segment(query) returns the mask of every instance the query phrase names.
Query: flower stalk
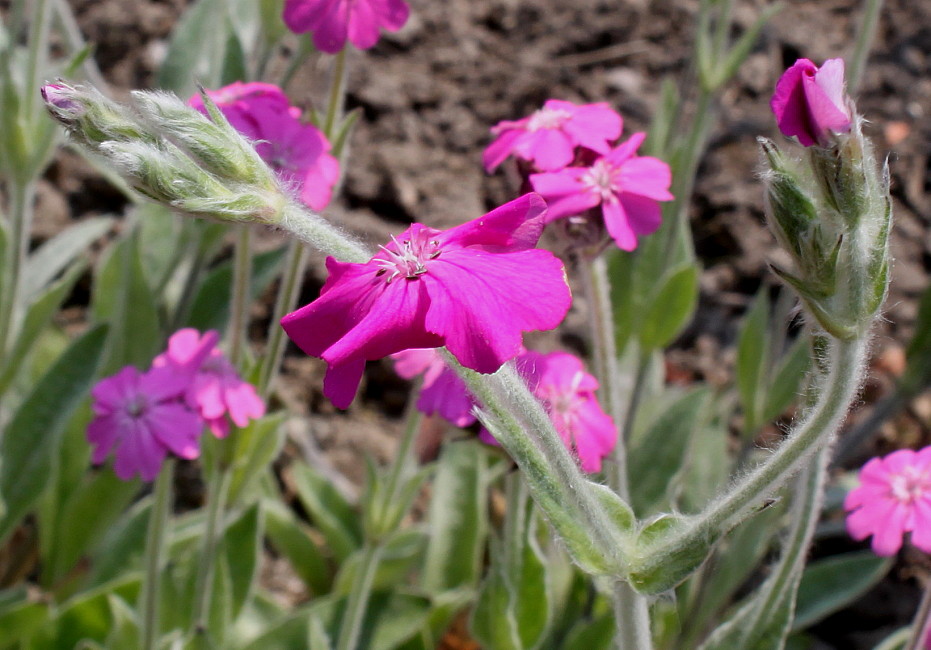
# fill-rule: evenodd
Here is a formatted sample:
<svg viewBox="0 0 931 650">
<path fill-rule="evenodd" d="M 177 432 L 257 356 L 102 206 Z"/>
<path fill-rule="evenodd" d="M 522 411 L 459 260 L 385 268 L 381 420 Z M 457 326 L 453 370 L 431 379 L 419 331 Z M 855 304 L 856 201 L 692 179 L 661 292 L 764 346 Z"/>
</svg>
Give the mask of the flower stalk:
<svg viewBox="0 0 931 650">
<path fill-rule="evenodd" d="M 169 459 L 163 465 L 155 483 L 154 492 L 154 499 L 149 520 L 145 551 L 145 578 L 140 607 L 142 612 L 141 633 L 141 650 L 155 650 L 158 641 L 159 611 L 162 571 L 165 559 L 166 541 L 166 533 L 171 512 L 174 460 Z"/>
</svg>

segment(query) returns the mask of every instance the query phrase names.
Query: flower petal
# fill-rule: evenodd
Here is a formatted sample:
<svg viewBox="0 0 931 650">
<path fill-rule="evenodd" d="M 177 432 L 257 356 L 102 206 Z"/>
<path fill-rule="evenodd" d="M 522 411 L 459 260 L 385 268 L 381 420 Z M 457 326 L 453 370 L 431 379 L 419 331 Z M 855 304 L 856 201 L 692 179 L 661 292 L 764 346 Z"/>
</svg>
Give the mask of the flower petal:
<svg viewBox="0 0 931 650">
<path fill-rule="evenodd" d="M 547 204 L 538 193 L 527 193 L 493 210 L 482 217 L 445 231 L 437 236 L 437 240 L 444 244 L 454 245 L 458 247 L 478 247 L 491 252 L 508 252 L 531 249 L 536 246 L 544 227 Z"/>
</svg>

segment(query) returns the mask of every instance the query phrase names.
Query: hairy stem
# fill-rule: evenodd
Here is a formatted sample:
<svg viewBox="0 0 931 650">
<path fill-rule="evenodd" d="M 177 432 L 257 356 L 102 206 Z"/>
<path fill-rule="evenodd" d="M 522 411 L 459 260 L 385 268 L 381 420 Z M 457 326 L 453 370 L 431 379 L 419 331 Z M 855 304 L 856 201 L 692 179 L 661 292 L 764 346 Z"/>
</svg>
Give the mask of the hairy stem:
<svg viewBox="0 0 931 650">
<path fill-rule="evenodd" d="M 172 498 L 172 488 L 174 460 L 170 458 L 164 462 L 154 487 L 154 500 L 149 519 L 145 551 L 145 578 L 140 607 L 142 612 L 141 633 L 141 650 L 154 650 L 157 646 L 159 622 L 159 606 L 162 570 L 164 564 L 166 533 L 171 512 Z"/>
<path fill-rule="evenodd" d="M 225 508 L 231 477 L 231 473 L 228 468 L 216 466 L 211 481 L 208 496 L 209 501 L 205 533 L 195 586 L 193 621 L 195 634 L 204 634 L 207 630 L 207 613 L 209 609 L 219 536 L 222 531 Z"/>
<path fill-rule="evenodd" d="M 376 571 L 380 561 L 383 549 L 381 545 L 367 543 L 362 550 L 362 556 L 347 603 L 337 643 L 336 650 L 357 650 L 362 632 L 364 619 L 368 602 L 370 598 Z"/>
<path fill-rule="evenodd" d="M 281 364 L 287 341 L 280 323 L 281 319 L 295 308 L 300 294 L 307 251 L 301 242 L 291 238 L 288 245 L 285 268 L 280 288 L 277 296 L 269 329 L 266 353 L 262 361 L 258 386 L 259 392 L 263 399 L 267 399 Z"/>
<path fill-rule="evenodd" d="M 240 225 L 238 229 L 237 238 L 234 250 L 234 258 L 232 282 L 229 331 L 227 332 L 230 362 L 238 369 L 242 370 L 243 352 L 247 338 L 250 304 L 249 300 L 252 262 L 251 247 L 251 228 L 247 225 Z"/>
<path fill-rule="evenodd" d="M 853 52 L 846 70 L 847 74 L 847 90 L 851 95 L 855 94 L 862 77 L 862 73 L 873 42 L 880 13 L 884 4 L 883 0 L 865 0 L 863 17 L 859 27 Z"/>
</svg>

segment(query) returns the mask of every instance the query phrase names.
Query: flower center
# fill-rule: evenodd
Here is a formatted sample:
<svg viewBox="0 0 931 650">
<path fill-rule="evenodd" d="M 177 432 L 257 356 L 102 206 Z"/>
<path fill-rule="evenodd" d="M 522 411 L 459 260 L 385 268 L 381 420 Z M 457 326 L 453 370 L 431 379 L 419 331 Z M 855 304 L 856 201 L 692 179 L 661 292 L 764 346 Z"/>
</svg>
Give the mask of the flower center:
<svg viewBox="0 0 931 650">
<path fill-rule="evenodd" d="M 140 394 L 135 396 L 126 403 L 125 408 L 126 412 L 131 418 L 136 419 L 144 415 L 149 407 L 149 401 L 145 395 Z"/>
<path fill-rule="evenodd" d="M 573 116 L 568 111 L 560 109 L 543 108 L 534 112 L 530 117 L 527 124 L 527 130 L 533 132 L 543 129 L 558 129 Z"/>
<path fill-rule="evenodd" d="M 892 496 L 903 504 L 912 504 L 923 496 L 931 494 L 931 476 L 912 467 L 906 467 L 903 471 L 890 477 L 890 487 Z"/>
<path fill-rule="evenodd" d="M 393 246 L 381 246 L 382 252 L 375 259 L 380 268 L 375 275 L 380 277 L 386 275 L 389 284 L 398 277 L 403 277 L 409 280 L 415 280 L 427 272 L 427 262 L 436 259 L 441 253 L 439 241 L 430 238 L 429 232 L 411 233 L 411 238 L 400 241 L 392 236 Z"/>
<path fill-rule="evenodd" d="M 616 195 L 620 192 L 620 187 L 615 179 L 615 169 L 610 163 L 603 159 L 600 159 L 582 175 L 580 180 L 584 187 L 599 196 L 603 202 L 607 202 L 616 200 Z"/>
</svg>

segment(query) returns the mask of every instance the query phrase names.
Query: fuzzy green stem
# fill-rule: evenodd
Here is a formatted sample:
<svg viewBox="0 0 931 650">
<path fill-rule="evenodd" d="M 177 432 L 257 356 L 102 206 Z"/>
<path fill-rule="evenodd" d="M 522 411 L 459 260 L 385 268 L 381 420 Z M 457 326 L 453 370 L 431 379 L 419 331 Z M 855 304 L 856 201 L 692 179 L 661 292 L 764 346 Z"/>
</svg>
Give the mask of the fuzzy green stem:
<svg viewBox="0 0 931 650">
<path fill-rule="evenodd" d="M 867 338 L 846 341 L 831 339 L 825 363 L 827 373 L 815 388 L 817 400 L 813 407 L 790 433 L 784 443 L 773 452 L 769 459 L 755 467 L 728 489 L 724 495 L 710 504 L 703 512 L 695 516 L 679 534 L 664 539 L 655 546 L 643 550 L 644 559 L 637 570 L 647 572 L 656 570 L 672 554 L 703 542 L 710 537 L 715 538 L 746 517 L 752 508 L 761 506 L 764 499 L 776 489 L 784 484 L 815 454 L 829 445 L 833 439 L 861 385 L 868 353 Z"/>
<path fill-rule="evenodd" d="M 364 619 L 377 568 L 380 562 L 383 549 L 381 545 L 368 543 L 363 547 L 361 559 L 352 588 L 349 593 L 345 612 L 343 618 L 337 643 L 336 650 L 357 650 L 362 632 Z"/>
<path fill-rule="evenodd" d="M 267 399 L 281 363 L 287 341 L 280 323 L 281 319 L 295 308 L 300 294 L 306 257 L 306 249 L 301 242 L 291 238 L 288 245 L 285 271 L 282 277 L 282 283 L 277 296 L 269 329 L 267 351 L 262 361 L 258 389 L 263 399 Z"/>
<path fill-rule="evenodd" d="M 618 650 L 651 650 L 653 647 L 650 624 L 649 607 L 647 599 L 633 590 L 628 583 L 621 581 L 615 581 L 612 595 L 612 600 L 616 627 L 615 642 Z"/>
<path fill-rule="evenodd" d="M 161 581 L 166 545 L 166 533 L 171 512 L 172 500 L 172 488 L 174 460 L 169 458 L 163 464 L 154 486 L 154 500 L 150 514 L 145 551 L 145 563 L 146 571 L 140 607 L 142 612 L 141 633 L 141 650 L 153 650 L 157 647 L 159 622 L 159 608 Z"/>
<path fill-rule="evenodd" d="M 234 367 L 241 369 L 249 319 L 250 303 L 249 299 L 252 261 L 251 248 L 251 228 L 247 225 L 238 226 L 238 234 L 234 250 L 234 258 L 232 282 L 229 330 L 227 334 L 230 360 Z"/>
<path fill-rule="evenodd" d="M 226 501 L 229 491 L 231 473 L 228 468 L 222 467 L 217 462 L 210 484 L 208 496 L 209 502 L 205 534 L 195 587 L 193 617 L 192 617 L 195 633 L 204 634 L 207 630 L 207 614 L 209 610 L 213 579 L 220 532 L 222 532 Z"/>
<path fill-rule="evenodd" d="M 282 218 L 278 225 L 292 234 L 298 239 L 329 255 L 343 262 L 364 263 L 368 261 L 372 255 L 363 245 L 350 238 L 326 220 L 302 206 L 291 204 L 285 208 Z"/>
<path fill-rule="evenodd" d="M 904 650 L 919 650 L 925 647 L 925 641 L 931 629 L 931 580 L 925 586 L 923 597 L 916 612 L 911 628 L 911 633 L 907 644 Z"/>
<path fill-rule="evenodd" d="M 410 463 L 413 445 L 419 431 L 423 416 L 416 404 L 416 396 L 420 394 L 421 381 L 417 380 L 411 391 L 405 414 L 405 426 L 386 480 L 384 506 L 390 506 L 395 502 L 400 484 L 406 468 Z"/>
<path fill-rule="evenodd" d="M 627 430 L 620 428 L 624 422 L 623 407 L 619 383 L 620 373 L 618 366 L 613 311 L 610 295 L 611 290 L 606 259 L 602 255 L 593 260 L 581 255 L 579 261 L 584 293 L 591 310 L 589 321 L 591 333 L 595 373 L 600 383 L 601 393 L 606 399 L 607 412 L 611 415 L 618 430 L 617 442 L 612 452 L 613 466 L 609 478 L 610 485 L 625 501 L 629 499 L 626 441 Z"/>
<path fill-rule="evenodd" d="M 46 66 L 51 18 L 51 11 L 49 7 L 49 0 L 35 0 L 33 4 L 34 9 L 32 13 L 26 67 L 26 78 L 27 84 L 24 90 L 24 100 L 32 105 L 39 101 L 39 89 L 46 71 Z M 30 116 L 35 117 L 42 113 L 36 112 Z"/>
<path fill-rule="evenodd" d="M 847 77 L 847 90 L 851 95 L 855 94 L 862 77 L 862 73 L 873 42 L 879 17 L 883 6 L 883 0 L 865 0 L 863 18 L 859 26 L 853 53 L 846 69 Z"/>
</svg>

